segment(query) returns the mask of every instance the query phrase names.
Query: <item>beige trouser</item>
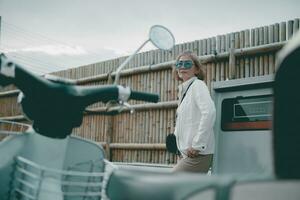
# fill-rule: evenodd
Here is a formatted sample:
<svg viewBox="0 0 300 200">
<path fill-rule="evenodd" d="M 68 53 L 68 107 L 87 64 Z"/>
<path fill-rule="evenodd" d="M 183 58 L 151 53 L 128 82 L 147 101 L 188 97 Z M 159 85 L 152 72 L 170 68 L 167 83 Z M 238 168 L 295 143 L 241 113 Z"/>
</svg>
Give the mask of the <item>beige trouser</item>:
<svg viewBox="0 0 300 200">
<path fill-rule="evenodd" d="M 172 171 L 173 172 L 192 172 L 207 173 L 212 163 L 213 155 L 214 154 L 209 154 L 207 155 L 200 155 L 194 158 L 187 157 L 185 158 L 180 158 L 180 159 L 174 167 Z"/>
</svg>

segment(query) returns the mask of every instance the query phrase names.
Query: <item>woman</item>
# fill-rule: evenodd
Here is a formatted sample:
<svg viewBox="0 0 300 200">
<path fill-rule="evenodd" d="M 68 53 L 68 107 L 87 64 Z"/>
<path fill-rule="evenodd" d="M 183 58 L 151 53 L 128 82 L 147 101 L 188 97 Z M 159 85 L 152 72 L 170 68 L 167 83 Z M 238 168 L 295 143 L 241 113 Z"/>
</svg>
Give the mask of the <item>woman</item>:
<svg viewBox="0 0 300 200">
<path fill-rule="evenodd" d="M 185 171 L 207 173 L 211 165 L 214 151 L 214 145 L 215 145 L 213 128 L 216 114 L 215 107 L 210 95 L 208 88 L 203 80 L 204 80 L 205 74 L 197 56 L 190 51 L 186 51 L 177 56 L 175 67 L 175 77 L 179 80 L 183 82 L 179 87 L 179 104 L 177 109 L 176 124 L 174 133 L 176 136 L 178 148 L 181 154 L 176 165 L 173 169 L 173 172 Z"/>
</svg>

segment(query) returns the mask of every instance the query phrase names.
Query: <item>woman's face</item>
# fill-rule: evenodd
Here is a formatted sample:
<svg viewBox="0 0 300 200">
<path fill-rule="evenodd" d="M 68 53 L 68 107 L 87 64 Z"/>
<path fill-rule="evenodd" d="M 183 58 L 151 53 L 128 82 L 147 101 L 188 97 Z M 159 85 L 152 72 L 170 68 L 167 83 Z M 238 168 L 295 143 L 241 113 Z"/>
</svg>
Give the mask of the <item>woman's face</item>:
<svg viewBox="0 0 300 200">
<path fill-rule="evenodd" d="M 197 74 L 197 69 L 194 64 L 194 63 L 190 57 L 184 55 L 179 58 L 178 63 L 176 67 L 176 68 L 178 75 L 184 82 L 195 76 L 196 72 Z M 191 67 L 189 66 L 192 65 Z"/>
</svg>

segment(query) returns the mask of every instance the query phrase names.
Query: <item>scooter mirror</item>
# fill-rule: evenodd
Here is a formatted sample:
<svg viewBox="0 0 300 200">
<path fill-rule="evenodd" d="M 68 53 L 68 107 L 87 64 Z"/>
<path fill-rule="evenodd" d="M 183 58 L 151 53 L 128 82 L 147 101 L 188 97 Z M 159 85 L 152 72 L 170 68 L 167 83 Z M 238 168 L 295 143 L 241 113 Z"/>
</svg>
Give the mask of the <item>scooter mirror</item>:
<svg viewBox="0 0 300 200">
<path fill-rule="evenodd" d="M 158 48 L 164 50 L 170 50 L 175 44 L 175 39 L 173 35 L 168 29 L 163 26 L 159 25 L 155 25 L 151 27 L 149 33 L 149 37 L 138 49 L 121 64 L 117 69 L 115 74 L 115 80 L 114 84 L 118 84 L 121 70 L 125 67 L 125 65 L 129 63 L 129 62 L 145 45 L 146 44 L 150 41 Z"/>
<path fill-rule="evenodd" d="M 149 38 L 152 43 L 158 48 L 164 50 L 168 50 L 172 49 L 175 43 L 175 39 L 173 35 L 166 27 L 159 25 L 156 25 L 152 26 L 149 32 Z"/>
</svg>

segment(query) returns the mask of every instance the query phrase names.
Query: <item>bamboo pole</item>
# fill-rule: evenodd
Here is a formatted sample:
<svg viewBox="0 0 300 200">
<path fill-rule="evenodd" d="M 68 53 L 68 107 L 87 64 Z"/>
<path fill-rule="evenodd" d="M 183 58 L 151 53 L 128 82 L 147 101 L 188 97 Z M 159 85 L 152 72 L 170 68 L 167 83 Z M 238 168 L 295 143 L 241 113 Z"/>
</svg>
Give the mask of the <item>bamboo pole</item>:
<svg viewBox="0 0 300 200">
<path fill-rule="evenodd" d="M 293 20 L 289 20 L 287 26 L 287 38 L 288 40 L 292 38 L 293 34 L 293 25 L 294 21 Z"/>
<path fill-rule="evenodd" d="M 135 131 L 132 133 L 131 134 L 130 132 L 131 138 L 130 142 L 139 143 L 140 143 L 139 139 L 141 138 L 139 137 L 141 133 L 140 126 L 140 112 L 136 112 L 135 115 L 135 122 L 134 120 L 135 124 L 134 122 L 135 126 Z"/>
<path fill-rule="evenodd" d="M 199 51 L 199 54 L 197 55 L 202 56 L 203 54 L 203 40 L 199 40 L 199 44 L 198 42 L 199 46 L 198 47 Z"/>
<path fill-rule="evenodd" d="M 225 49 L 226 47 L 225 52 L 229 52 L 231 45 L 231 33 L 227 33 L 225 37 L 226 42 L 224 43 L 226 44 L 225 47 Z"/>
<path fill-rule="evenodd" d="M 262 76 L 264 73 L 264 60 L 262 55 L 260 55 L 258 56 L 259 60 L 259 73 L 258 71 L 259 76 Z M 259 37 L 259 44 L 257 45 L 263 45 L 264 43 L 264 31 L 263 27 L 259 27 L 259 34 L 258 39 Z"/>
<path fill-rule="evenodd" d="M 211 89 L 211 75 L 212 77 L 211 72 L 211 68 L 212 70 L 211 64 L 207 64 L 208 66 L 207 65 L 206 76 L 207 85 L 209 89 L 210 91 Z"/>
<path fill-rule="evenodd" d="M 155 116 L 153 111 L 151 112 L 150 113 L 150 119 L 149 123 L 150 129 L 150 142 L 153 143 L 154 143 L 155 139 L 154 141 L 154 135 L 153 135 L 155 130 L 154 127 L 155 120 L 154 117 Z"/>
<path fill-rule="evenodd" d="M 263 56 L 259 56 L 259 69 L 258 67 L 259 71 L 258 74 L 260 76 L 264 75 L 264 61 Z"/>
<path fill-rule="evenodd" d="M 235 43 L 234 38 L 234 34 L 233 32 L 230 36 L 230 42 L 229 57 L 229 79 L 234 79 L 236 77 L 235 74 L 235 54 L 234 41 Z"/>
<path fill-rule="evenodd" d="M 224 81 L 226 78 L 226 61 L 221 61 L 221 65 L 220 68 L 221 66 L 220 72 L 221 70 L 221 81 Z M 219 41 L 220 45 L 219 52 L 225 52 L 225 35 L 222 35 L 220 38 L 220 43 Z M 218 49 L 217 52 L 215 53 L 218 53 Z"/>
<path fill-rule="evenodd" d="M 216 51 L 211 53 L 213 54 L 217 54 L 221 52 L 222 44 L 222 36 L 221 35 L 217 35 L 216 40 L 215 48 L 214 51 Z"/>
<path fill-rule="evenodd" d="M 224 45 L 223 50 L 221 48 L 222 52 L 222 53 L 227 52 L 228 52 L 229 46 L 226 46 L 230 44 L 226 42 L 227 38 L 226 40 L 227 35 L 224 35 L 222 38 L 222 43 L 220 44 Z M 225 74 L 224 72 L 225 76 L 225 80 L 228 80 L 229 78 L 229 59 L 224 61 L 225 65 Z"/>
<path fill-rule="evenodd" d="M 17 115 L 13 116 L 10 116 L 0 117 L 0 120 L 15 121 L 27 121 L 26 117 L 22 115 Z"/>
<path fill-rule="evenodd" d="M 254 59 L 254 74 L 255 76 L 259 76 L 259 63 L 260 65 L 259 60 L 259 56 L 255 56 Z M 257 46 L 259 45 L 259 28 L 256 28 L 254 34 L 255 41 L 254 45 Z"/>
<path fill-rule="evenodd" d="M 263 56 L 264 68 L 264 75 L 266 75 L 270 73 L 269 70 L 269 58 L 268 54 L 264 54 Z M 264 44 L 268 44 L 270 43 L 269 40 L 269 27 L 267 26 L 265 26 L 263 30 L 264 32 Z"/>
<path fill-rule="evenodd" d="M 159 109 L 152 112 L 154 112 L 154 130 L 153 135 L 154 139 L 154 143 L 158 143 L 159 125 L 160 125 L 159 118 L 160 111 Z"/>
<path fill-rule="evenodd" d="M 254 76 L 255 72 L 255 58 L 254 56 L 250 56 L 250 77 Z M 250 40 L 250 47 L 253 47 L 251 48 L 255 47 L 255 29 L 251 29 Z"/>
<path fill-rule="evenodd" d="M 166 73 L 168 77 L 168 91 L 167 89 L 168 94 L 168 98 L 165 100 L 168 101 L 172 100 L 172 70 L 171 69 L 166 72 Z"/>
<path fill-rule="evenodd" d="M 216 38 L 213 38 L 210 40 L 214 42 L 211 43 L 212 45 L 211 49 L 208 50 L 209 54 L 213 54 L 216 55 L 216 53 L 221 51 L 221 47 L 220 45 L 216 46 L 217 44 L 218 43 L 221 43 L 219 42 L 220 41 L 216 42 Z M 221 63 L 219 62 L 213 62 L 216 64 L 212 67 L 215 67 L 215 69 L 214 69 L 216 74 L 215 77 L 216 81 L 220 81 L 221 79 Z M 210 65 L 206 64 L 206 69 L 210 68 L 212 65 Z M 219 41 L 219 38 L 218 39 Z"/>
<path fill-rule="evenodd" d="M 12 91 L 8 91 L 0 92 L 0 98 L 3 97 L 15 96 L 19 94 L 20 92 L 20 90 L 10 90 Z"/>
<path fill-rule="evenodd" d="M 129 150 L 166 150 L 166 145 L 163 143 L 111 143 L 110 146 L 111 149 L 115 151 L 116 150 L 122 149 Z M 98 142 L 98 145 L 100 145 L 104 147 L 106 146 L 106 144 L 102 142 Z"/>
<path fill-rule="evenodd" d="M 207 55 L 207 39 L 202 39 L 202 55 Z"/>
<path fill-rule="evenodd" d="M 106 152 L 106 158 L 111 161 L 112 159 L 111 151 L 110 146 L 112 140 L 113 134 L 113 129 L 112 122 L 113 118 L 111 117 L 107 117 L 105 121 L 106 127 L 105 125 L 106 129 L 105 131 L 106 137 L 106 144 L 105 148 Z"/>
<path fill-rule="evenodd" d="M 245 77 L 250 77 L 250 61 L 248 56 L 246 56 L 245 61 Z M 243 47 L 248 48 L 250 47 L 250 32 L 247 28 L 247 30 L 245 30 L 245 39 L 244 43 L 245 41 L 244 45 L 246 45 Z"/>
<path fill-rule="evenodd" d="M 207 46 L 206 49 L 207 47 L 206 53 L 207 51 L 207 55 L 211 55 L 212 53 L 212 38 L 208 38 L 207 41 Z"/>
<path fill-rule="evenodd" d="M 157 72 L 158 76 L 158 77 L 155 78 L 157 79 L 155 83 L 159 83 L 157 84 L 156 85 L 156 91 L 160 96 L 161 101 L 167 101 L 167 79 L 166 70 L 161 71 Z"/>
<path fill-rule="evenodd" d="M 160 111 L 163 113 L 162 117 L 160 117 L 160 123 L 162 124 L 160 128 L 159 137 L 158 143 L 163 143 L 164 141 L 164 132 L 165 134 L 168 130 L 168 110 L 164 110 L 166 109 Z"/>
<path fill-rule="evenodd" d="M 139 135 L 139 143 L 145 143 L 144 136 L 145 138 L 145 112 L 139 112 L 140 114 L 139 123 L 140 127 L 138 128 L 140 128 Z"/>
<path fill-rule="evenodd" d="M 135 128 L 136 120 L 137 115 L 136 117 L 135 112 L 133 115 L 126 113 L 128 114 L 123 116 L 128 116 L 127 119 L 129 118 L 129 129 L 127 130 L 130 130 L 126 132 L 126 142 L 131 143 L 129 142 L 133 142 L 132 139 L 132 135 L 136 132 Z"/>
<path fill-rule="evenodd" d="M 245 71 L 244 60 L 246 58 L 242 57 L 241 57 L 237 58 L 237 59 L 239 63 L 239 67 L 236 69 L 240 69 L 236 72 L 238 72 L 237 74 L 239 78 L 244 78 Z M 244 48 L 244 42 L 245 44 L 244 39 L 245 39 L 244 36 L 244 31 L 239 31 L 237 37 L 238 35 L 237 39 L 239 40 L 239 46 L 236 48 Z"/>
<path fill-rule="evenodd" d="M 281 22 L 280 25 L 280 41 L 286 41 L 286 22 Z"/>
<path fill-rule="evenodd" d="M 275 73 L 275 65 L 273 61 L 274 60 L 274 56 L 271 52 L 269 55 L 269 61 L 268 59 L 269 67 L 269 73 Z M 274 37 L 275 33 L 274 34 L 275 29 L 275 25 L 270 25 L 269 28 L 269 43 L 274 43 L 275 39 Z"/>
<path fill-rule="evenodd" d="M 293 35 L 295 35 L 299 29 L 299 18 L 295 19 L 294 18 L 293 27 Z"/>
</svg>

